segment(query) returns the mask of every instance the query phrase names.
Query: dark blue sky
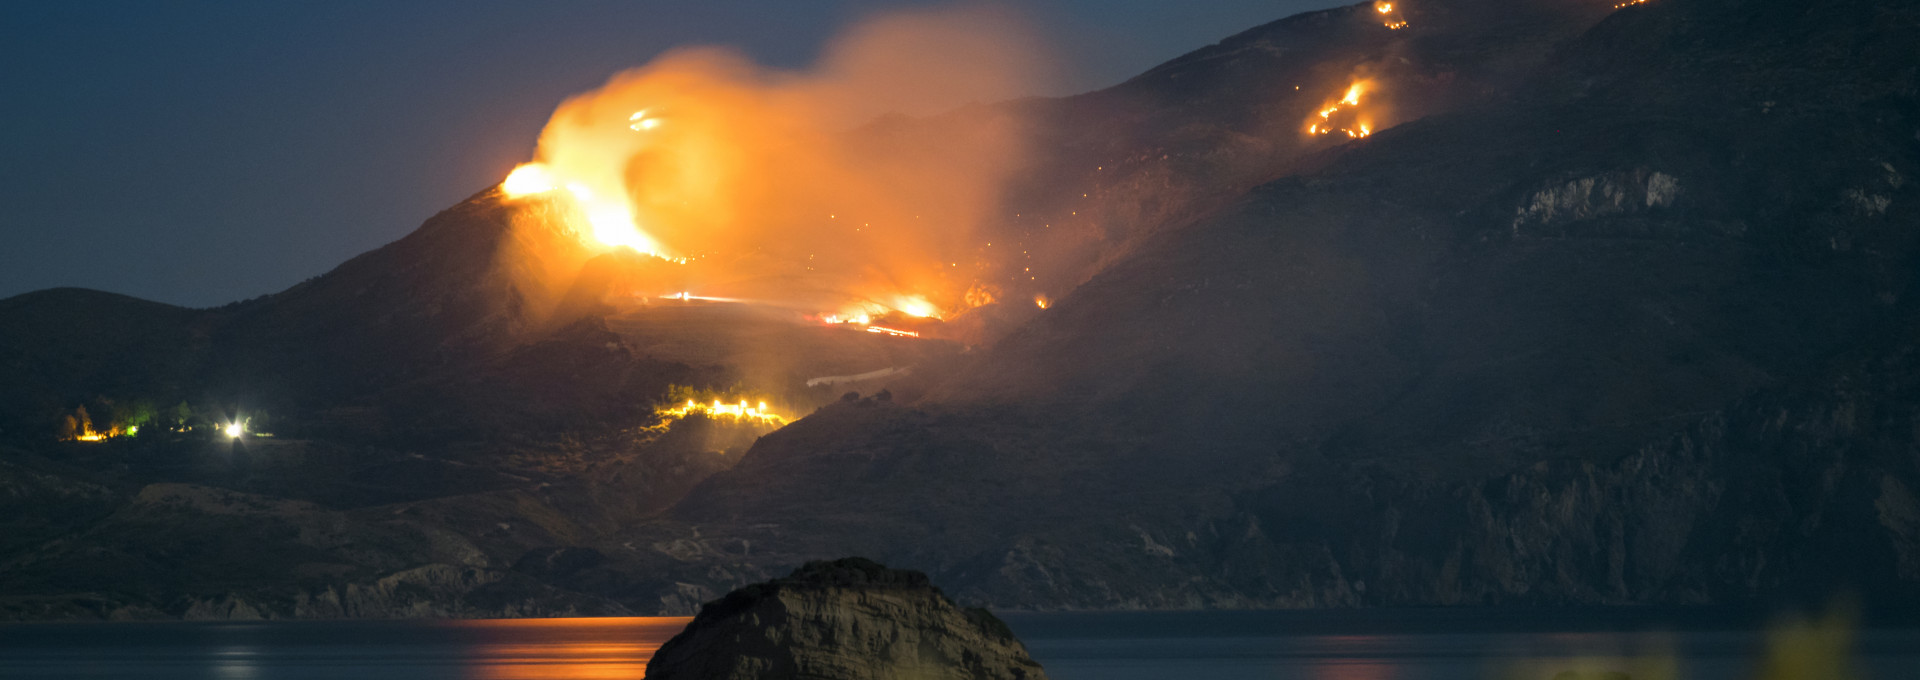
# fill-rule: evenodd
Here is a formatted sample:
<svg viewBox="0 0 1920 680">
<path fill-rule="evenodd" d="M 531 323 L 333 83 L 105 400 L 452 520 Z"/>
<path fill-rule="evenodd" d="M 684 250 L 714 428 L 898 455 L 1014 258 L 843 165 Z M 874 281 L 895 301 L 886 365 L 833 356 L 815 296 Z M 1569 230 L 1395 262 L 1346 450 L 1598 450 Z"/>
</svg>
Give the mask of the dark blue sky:
<svg viewBox="0 0 1920 680">
<path fill-rule="evenodd" d="M 902 0 L 705 0 L 701 2 L 491 2 L 478 0 L 283 2 L 62 2 L 0 5 L 0 297 L 56 286 L 85 286 L 188 306 L 209 306 L 280 290 L 412 231 L 425 218 L 490 185 L 531 154 L 539 128 L 560 100 L 677 45 L 724 44 L 739 47 L 765 64 L 803 67 L 839 27 L 876 8 L 932 4 Z M 1304 10 L 1345 3 L 1324 0 L 1030 0 L 1021 4 L 1067 64 L 1056 94 L 1100 88 L 1238 31 Z"/>
</svg>

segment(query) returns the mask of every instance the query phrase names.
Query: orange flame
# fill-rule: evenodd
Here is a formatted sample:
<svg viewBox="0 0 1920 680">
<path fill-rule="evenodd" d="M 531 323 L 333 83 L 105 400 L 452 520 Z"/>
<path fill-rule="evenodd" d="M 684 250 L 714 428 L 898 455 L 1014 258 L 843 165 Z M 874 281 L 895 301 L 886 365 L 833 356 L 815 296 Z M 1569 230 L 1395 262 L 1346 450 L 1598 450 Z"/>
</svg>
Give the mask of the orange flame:
<svg viewBox="0 0 1920 680">
<path fill-rule="evenodd" d="M 920 337 L 918 332 L 902 330 L 877 326 L 869 326 L 865 329 L 871 333 L 883 334 L 901 337 Z"/>
<path fill-rule="evenodd" d="M 710 404 L 689 399 L 682 405 L 658 408 L 655 413 L 668 422 L 698 413 L 717 420 L 725 420 L 775 426 L 783 426 L 791 422 L 790 418 L 770 411 L 765 401 L 759 401 L 755 404 L 750 404 L 748 400 L 742 399 L 735 403 L 727 403 L 717 399 L 712 400 Z"/>
<path fill-rule="evenodd" d="M 1339 98 L 1316 112 L 1316 117 L 1310 118 L 1306 133 L 1311 136 L 1326 135 L 1339 132 L 1353 139 L 1372 135 L 1372 124 L 1368 116 L 1358 110 L 1364 96 L 1375 87 L 1372 80 L 1354 80 Z M 1334 119 L 1337 114 L 1341 114 L 1338 122 Z"/>
<path fill-rule="evenodd" d="M 541 134 L 537 158 L 513 171 L 500 186 L 508 201 L 546 201 L 562 209 L 540 213 L 578 221 L 596 251 L 623 247 L 690 265 L 676 280 L 639 294 L 651 296 L 688 286 L 705 294 L 835 312 L 820 319 L 865 319 L 892 311 L 929 318 L 980 304 L 979 282 L 950 263 L 976 258 L 975 227 L 987 222 L 1007 178 L 1020 166 L 1023 143 L 1016 121 L 996 116 L 943 116 L 903 126 L 867 125 L 878 114 L 935 115 L 969 102 L 1002 99 L 1030 91 L 1038 60 L 1020 28 L 988 8 L 890 15 L 862 24 L 835 44 L 810 73 L 763 69 L 730 52 L 711 48 L 675 51 L 560 105 Z"/>
<path fill-rule="evenodd" d="M 1382 16 L 1383 26 L 1391 30 L 1405 28 L 1408 24 L 1397 12 L 1394 4 L 1385 0 L 1376 0 L 1373 5 L 1374 10 Z"/>
</svg>

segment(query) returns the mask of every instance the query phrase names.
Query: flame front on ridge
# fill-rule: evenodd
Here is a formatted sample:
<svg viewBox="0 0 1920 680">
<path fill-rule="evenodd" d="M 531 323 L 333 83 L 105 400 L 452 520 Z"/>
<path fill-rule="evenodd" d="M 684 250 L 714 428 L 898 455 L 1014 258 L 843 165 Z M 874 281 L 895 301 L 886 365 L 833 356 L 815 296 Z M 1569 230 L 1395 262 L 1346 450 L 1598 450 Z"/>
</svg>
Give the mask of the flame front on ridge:
<svg viewBox="0 0 1920 680">
<path fill-rule="evenodd" d="M 1374 10 L 1381 16 L 1382 25 L 1391 30 L 1405 28 L 1408 24 L 1399 12 L 1394 3 L 1384 0 L 1376 0 L 1373 5 Z"/>
<path fill-rule="evenodd" d="M 1310 121 L 1306 133 L 1310 135 L 1324 135 L 1341 133 L 1351 138 L 1367 137 L 1372 133 L 1371 117 L 1360 110 L 1362 99 L 1374 86 L 1373 81 L 1363 79 L 1352 82 L 1340 98 L 1323 106 Z"/>
<path fill-rule="evenodd" d="M 876 135 L 867 124 L 883 113 L 930 117 L 970 102 L 1006 99 L 1032 90 L 1038 42 L 990 8 L 888 14 L 859 26 L 825 51 L 818 67 L 802 72 L 764 69 L 731 52 L 713 49 L 679 49 L 610 79 L 602 88 L 564 101 L 546 124 L 534 160 L 512 170 L 500 187 L 507 201 L 528 201 L 525 216 L 539 220 L 567 219 L 593 252 L 624 247 L 690 266 L 636 285 L 635 296 L 747 300 L 799 310 L 823 321 L 871 321 L 895 312 L 919 318 L 943 318 L 992 300 L 980 291 L 1000 274 L 978 229 L 995 213 L 1006 181 L 1022 164 L 1024 141 L 1018 121 L 992 116 L 941 116 Z"/>
</svg>

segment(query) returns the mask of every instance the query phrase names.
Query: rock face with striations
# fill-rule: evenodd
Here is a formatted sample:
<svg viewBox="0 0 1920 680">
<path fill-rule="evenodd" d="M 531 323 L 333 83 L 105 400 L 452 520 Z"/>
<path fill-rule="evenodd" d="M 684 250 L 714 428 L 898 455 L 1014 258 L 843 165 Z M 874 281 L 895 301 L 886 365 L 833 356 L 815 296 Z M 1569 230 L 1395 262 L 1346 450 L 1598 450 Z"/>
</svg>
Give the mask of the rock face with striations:
<svg viewBox="0 0 1920 680">
<path fill-rule="evenodd" d="M 661 647 L 647 666 L 648 680 L 832 679 L 836 680 L 941 679 L 1045 680 L 1045 674 L 1010 630 L 987 610 L 957 607 L 920 572 L 890 569 L 861 557 L 808 563 L 785 578 L 747 586 L 705 605 L 687 629 Z"/>
</svg>

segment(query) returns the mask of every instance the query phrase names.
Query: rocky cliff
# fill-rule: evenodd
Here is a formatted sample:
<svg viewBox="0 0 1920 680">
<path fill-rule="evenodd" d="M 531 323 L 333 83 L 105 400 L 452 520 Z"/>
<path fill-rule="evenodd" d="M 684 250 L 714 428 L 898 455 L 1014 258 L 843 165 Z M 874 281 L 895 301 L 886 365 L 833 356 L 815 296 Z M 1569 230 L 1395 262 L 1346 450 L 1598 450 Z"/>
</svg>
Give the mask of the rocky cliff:
<svg viewBox="0 0 1920 680">
<path fill-rule="evenodd" d="M 984 609 L 960 609 L 918 572 L 890 569 L 859 557 L 808 563 L 787 577 L 744 587 L 704 606 L 685 631 L 662 646 L 649 662 L 646 677 L 652 680 L 890 680 L 900 678 L 966 680 L 1044 680 L 1045 674 L 1004 624 Z"/>
</svg>

